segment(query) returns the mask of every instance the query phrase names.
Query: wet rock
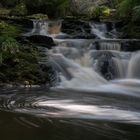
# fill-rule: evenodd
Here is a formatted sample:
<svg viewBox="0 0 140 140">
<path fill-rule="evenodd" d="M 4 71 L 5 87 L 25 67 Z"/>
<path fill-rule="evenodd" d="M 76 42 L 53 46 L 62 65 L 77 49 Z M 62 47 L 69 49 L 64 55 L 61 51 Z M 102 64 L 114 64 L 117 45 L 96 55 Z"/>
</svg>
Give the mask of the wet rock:
<svg viewBox="0 0 140 140">
<path fill-rule="evenodd" d="M 47 36 L 37 35 L 31 35 L 33 36 L 26 37 L 26 39 L 33 43 L 45 46 L 46 47 L 49 49 L 53 46 L 55 46 L 55 44 L 52 38 Z"/>
<path fill-rule="evenodd" d="M 74 39 L 95 39 L 97 37 L 95 35 L 91 34 L 79 34 L 72 37 Z"/>
<path fill-rule="evenodd" d="M 140 50 L 140 40 L 138 41 L 133 41 L 132 39 L 132 42 L 130 38 L 130 41 L 126 42 L 122 42 L 122 50 L 125 51 L 131 51 L 131 52 Z"/>
<path fill-rule="evenodd" d="M 70 39 L 73 38 L 69 35 L 58 35 L 54 38 L 59 39 Z"/>
<path fill-rule="evenodd" d="M 74 35 L 78 33 L 90 33 L 91 29 L 91 28 L 88 22 L 80 20 L 74 19 L 70 19 L 72 18 L 68 19 L 64 19 L 64 20 L 62 24 L 62 32 L 72 35 Z"/>
</svg>

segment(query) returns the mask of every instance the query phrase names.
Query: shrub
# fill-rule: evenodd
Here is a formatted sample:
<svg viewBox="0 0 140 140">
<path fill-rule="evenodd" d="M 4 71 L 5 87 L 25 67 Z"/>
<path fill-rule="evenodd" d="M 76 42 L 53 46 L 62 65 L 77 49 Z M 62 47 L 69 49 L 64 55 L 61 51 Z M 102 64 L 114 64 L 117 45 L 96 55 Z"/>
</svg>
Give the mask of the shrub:
<svg viewBox="0 0 140 140">
<path fill-rule="evenodd" d="M 16 5 L 16 7 L 11 10 L 10 14 L 16 16 L 23 16 L 27 15 L 27 9 L 25 4 L 23 3 L 19 3 L 21 4 Z"/>
<path fill-rule="evenodd" d="M 94 7 L 96 6 L 91 6 L 90 8 L 89 6 L 88 13 L 90 16 L 90 17 L 95 18 L 102 16 L 109 16 L 110 12 L 110 8 L 106 6 L 100 6 Z"/>
<path fill-rule="evenodd" d="M 134 7 L 138 6 L 139 4 L 140 6 L 140 0 L 122 0 L 122 3 L 121 1 L 118 7 L 118 15 L 123 18 L 128 18 L 132 16 L 133 11 Z"/>
<path fill-rule="evenodd" d="M 1 34 L 0 40 L 2 40 L 2 38 L 9 37 L 13 37 L 14 38 L 15 36 L 16 38 L 19 33 L 19 29 L 16 27 L 12 25 L 10 25 L 3 21 L 0 21 L 0 36 Z"/>
</svg>

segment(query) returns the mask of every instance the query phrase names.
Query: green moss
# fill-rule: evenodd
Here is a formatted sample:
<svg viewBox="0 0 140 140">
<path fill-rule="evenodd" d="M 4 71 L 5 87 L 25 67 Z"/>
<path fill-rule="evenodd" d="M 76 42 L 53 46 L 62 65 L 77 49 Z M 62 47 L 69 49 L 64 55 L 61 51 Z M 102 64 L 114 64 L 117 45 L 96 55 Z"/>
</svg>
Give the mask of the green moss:
<svg viewBox="0 0 140 140">
<path fill-rule="evenodd" d="M 27 16 L 27 18 L 32 19 L 45 20 L 49 19 L 47 18 L 49 17 L 45 14 L 32 14 L 34 15 Z"/>
<path fill-rule="evenodd" d="M 97 18 L 102 17 L 106 17 L 110 15 L 110 8 L 106 6 L 91 6 L 90 8 L 89 6 L 88 12 L 88 16 L 89 14 L 90 18 L 96 18 L 99 17 Z"/>
</svg>

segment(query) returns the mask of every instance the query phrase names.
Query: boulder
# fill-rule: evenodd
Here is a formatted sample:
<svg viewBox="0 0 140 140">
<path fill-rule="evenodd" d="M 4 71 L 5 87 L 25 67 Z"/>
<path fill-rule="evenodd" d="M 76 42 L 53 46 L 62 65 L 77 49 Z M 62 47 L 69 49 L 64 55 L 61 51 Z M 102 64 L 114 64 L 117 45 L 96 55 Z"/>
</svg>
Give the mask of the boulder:
<svg viewBox="0 0 140 140">
<path fill-rule="evenodd" d="M 75 19 L 67 18 L 66 20 L 65 18 L 62 24 L 62 30 L 61 28 L 62 32 L 72 35 L 76 35 L 77 33 L 81 33 L 79 34 L 84 33 L 90 33 L 91 29 L 90 24 L 89 26 L 89 22 L 84 21 Z"/>
<path fill-rule="evenodd" d="M 33 35 L 25 38 L 30 41 L 32 43 L 33 43 L 45 46 L 46 47 L 49 49 L 53 46 L 55 46 L 55 44 L 52 38 L 47 36 L 39 35 Z"/>
</svg>

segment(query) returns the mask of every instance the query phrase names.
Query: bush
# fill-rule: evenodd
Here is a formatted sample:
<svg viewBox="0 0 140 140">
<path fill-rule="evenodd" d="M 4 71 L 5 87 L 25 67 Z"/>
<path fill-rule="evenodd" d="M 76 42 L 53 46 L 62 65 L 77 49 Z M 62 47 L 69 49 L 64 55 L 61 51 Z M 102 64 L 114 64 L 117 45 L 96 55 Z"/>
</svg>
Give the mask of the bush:
<svg viewBox="0 0 140 140">
<path fill-rule="evenodd" d="M 70 7 L 70 0 L 34 0 L 33 2 L 30 0 L 25 0 L 25 3 L 27 7 L 27 9 L 29 13 L 30 14 L 34 14 L 41 13 L 46 14 L 50 17 L 48 18 L 52 18 L 56 17 L 54 18 L 62 17 L 68 14 Z"/>
<path fill-rule="evenodd" d="M 94 7 L 96 6 L 91 6 L 88 10 L 88 14 L 89 14 L 91 18 L 96 18 L 102 16 L 109 16 L 110 14 L 110 8 L 106 6 L 100 6 Z"/>
<path fill-rule="evenodd" d="M 9 37 L 13 37 L 13 38 L 17 37 L 17 36 L 19 33 L 20 32 L 18 28 L 12 25 L 10 25 L 3 21 L 0 21 L 0 36 L 1 34 L 0 39 L 1 40 L 4 38 Z"/>
<path fill-rule="evenodd" d="M 118 15 L 123 18 L 127 18 L 131 19 L 134 7 L 138 6 L 139 4 L 140 6 L 140 0 L 124 0 L 119 4 L 118 9 Z"/>
<path fill-rule="evenodd" d="M 16 6 L 15 8 L 11 10 L 10 14 L 16 16 L 23 16 L 27 15 L 27 9 L 25 4 L 23 3 L 21 3 L 17 5 Z"/>
</svg>

